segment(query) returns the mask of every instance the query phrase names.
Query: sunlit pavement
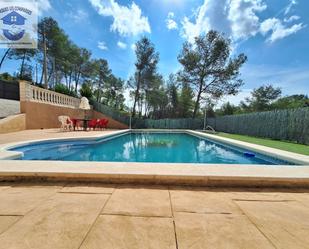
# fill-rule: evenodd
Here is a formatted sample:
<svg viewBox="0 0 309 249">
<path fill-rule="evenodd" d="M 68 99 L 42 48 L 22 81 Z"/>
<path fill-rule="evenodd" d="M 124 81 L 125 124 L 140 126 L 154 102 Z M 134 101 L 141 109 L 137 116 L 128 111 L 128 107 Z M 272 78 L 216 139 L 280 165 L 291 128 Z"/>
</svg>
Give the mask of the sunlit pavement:
<svg viewBox="0 0 309 249">
<path fill-rule="evenodd" d="M 135 186 L 121 185 L 79 184 L 72 185 L 63 183 L 55 184 L 16 183 L 12 184 L 6 184 L 0 185 L 0 242 L 1 248 L 53 248 L 64 248 L 68 249 L 87 248 L 157 248 L 251 248 L 308 248 L 309 242 L 309 193 L 305 190 L 293 190 L 250 189 L 194 188 Z"/>
<path fill-rule="evenodd" d="M 58 138 L 75 137 L 73 136 L 80 137 L 84 137 L 101 135 L 110 133 L 112 131 L 116 131 L 114 130 L 109 130 L 111 129 L 103 130 L 98 130 L 92 131 L 94 130 L 84 131 L 80 130 L 76 131 L 62 131 L 59 129 L 38 129 L 36 130 L 27 130 L 15 132 L 10 133 L 0 134 L 0 144 L 15 142 L 23 141 L 41 139 L 54 138 Z"/>
</svg>

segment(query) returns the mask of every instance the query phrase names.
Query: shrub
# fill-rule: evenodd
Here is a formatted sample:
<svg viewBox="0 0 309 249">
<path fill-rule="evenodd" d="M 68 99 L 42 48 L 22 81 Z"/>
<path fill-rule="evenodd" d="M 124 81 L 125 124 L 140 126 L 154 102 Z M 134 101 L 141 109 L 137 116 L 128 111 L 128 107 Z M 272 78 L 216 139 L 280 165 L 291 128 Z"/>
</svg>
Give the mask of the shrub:
<svg viewBox="0 0 309 249">
<path fill-rule="evenodd" d="M 87 99 L 91 99 L 93 95 L 92 91 L 89 84 L 85 83 L 83 83 L 81 89 L 79 90 L 80 94 L 82 97 L 86 97 Z"/>
<path fill-rule="evenodd" d="M 77 97 L 76 93 L 73 91 L 69 89 L 69 88 L 62 84 L 56 84 L 55 89 L 56 92 L 64 94 L 75 97 Z"/>
</svg>

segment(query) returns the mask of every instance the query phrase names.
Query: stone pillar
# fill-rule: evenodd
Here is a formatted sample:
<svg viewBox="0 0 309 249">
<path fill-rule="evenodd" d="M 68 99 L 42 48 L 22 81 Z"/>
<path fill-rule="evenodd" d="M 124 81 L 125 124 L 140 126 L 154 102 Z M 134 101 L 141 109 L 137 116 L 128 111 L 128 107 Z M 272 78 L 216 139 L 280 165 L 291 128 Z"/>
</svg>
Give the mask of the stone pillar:
<svg viewBox="0 0 309 249">
<path fill-rule="evenodd" d="M 20 100 L 20 109 L 21 113 L 26 113 L 26 101 L 30 99 L 31 95 L 29 85 L 31 84 L 28 82 L 23 80 L 19 80 L 19 84 Z"/>
</svg>

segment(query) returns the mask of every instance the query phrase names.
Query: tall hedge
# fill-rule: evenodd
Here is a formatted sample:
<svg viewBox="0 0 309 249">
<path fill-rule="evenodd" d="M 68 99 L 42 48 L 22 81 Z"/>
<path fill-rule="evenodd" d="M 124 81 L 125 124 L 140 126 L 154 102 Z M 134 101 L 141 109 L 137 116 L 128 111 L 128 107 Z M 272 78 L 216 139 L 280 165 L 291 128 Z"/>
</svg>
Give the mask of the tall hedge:
<svg viewBox="0 0 309 249">
<path fill-rule="evenodd" d="M 161 119 L 157 120 L 147 119 L 145 121 L 145 128 L 162 129 L 202 129 L 203 125 L 203 120 L 201 119 L 184 118 L 182 119 Z"/>
<path fill-rule="evenodd" d="M 267 138 L 291 141 L 309 145 L 309 107 L 304 108 L 281 110 L 244 114 L 223 116 L 214 118 L 207 118 L 207 124 L 213 127 L 217 131 Z M 199 119 L 186 118 L 180 119 L 159 119 L 159 120 L 132 118 L 132 128 L 140 129 L 142 128 L 165 129 L 203 129 L 204 119 Z M 107 115 L 123 123 L 129 124 L 129 117 L 117 112 L 106 106 L 93 102 L 94 109 Z"/>
<path fill-rule="evenodd" d="M 213 118 L 207 118 L 207 124 L 211 125 L 216 131 L 261 137 L 282 140 L 286 140 L 305 144 L 309 144 L 309 108 L 298 108 L 296 109 L 280 110 L 265 112 L 253 113 L 237 115 L 232 115 Z"/>
</svg>

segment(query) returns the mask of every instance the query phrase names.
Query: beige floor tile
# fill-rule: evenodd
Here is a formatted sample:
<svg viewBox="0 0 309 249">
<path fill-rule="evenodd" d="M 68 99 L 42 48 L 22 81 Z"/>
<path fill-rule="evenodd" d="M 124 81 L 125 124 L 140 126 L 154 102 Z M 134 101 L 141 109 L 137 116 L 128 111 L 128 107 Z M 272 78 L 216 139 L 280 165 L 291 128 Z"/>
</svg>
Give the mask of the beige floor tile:
<svg viewBox="0 0 309 249">
<path fill-rule="evenodd" d="M 15 142 L 23 141 L 40 139 L 53 138 L 61 138 L 78 136 L 79 137 L 85 137 L 103 135 L 111 133 L 114 130 L 96 131 L 79 131 L 63 132 L 59 130 L 61 129 L 37 129 L 33 130 L 25 130 L 16 132 L 1 134 L 0 137 L 0 144 Z"/>
<path fill-rule="evenodd" d="M 135 217 L 111 215 L 101 215 L 94 226 L 81 247 L 81 249 L 93 249 L 97 248 L 104 249 L 175 249 L 176 245 L 174 232 L 173 223 L 171 218 Z"/>
<path fill-rule="evenodd" d="M 0 216 L 0 234 L 2 234 L 4 232 L 11 226 L 21 218 L 23 216 Z"/>
<path fill-rule="evenodd" d="M 35 187 L 20 186 L 16 187 L 12 187 L 4 189 L 0 192 L 0 215 L 24 215 L 33 209 L 38 205 L 49 198 L 51 196 L 55 194 L 59 189 L 59 187 L 51 186 L 39 187 Z"/>
<path fill-rule="evenodd" d="M 105 207 L 103 211 L 104 214 L 121 214 L 125 215 L 146 216 L 158 216 L 171 217 L 171 209 L 169 195 L 168 190 L 164 189 L 148 188 L 121 188 L 115 190 Z"/>
<path fill-rule="evenodd" d="M 301 202 L 301 203 L 309 208 L 309 193 L 290 193 L 288 194 L 289 198 L 290 198 L 299 202 Z"/>
<path fill-rule="evenodd" d="M 90 184 L 69 184 L 64 187 L 60 192 L 65 193 L 87 193 L 92 194 L 90 193 L 97 194 L 111 194 L 114 190 L 114 185 L 105 185 L 92 183 Z"/>
<path fill-rule="evenodd" d="M 289 196 L 290 193 L 286 193 L 279 190 L 281 189 L 276 190 L 274 189 L 266 189 L 264 188 L 260 189 L 255 188 L 251 189 L 227 189 L 225 190 L 228 194 L 233 200 L 243 200 L 256 201 L 260 200 L 267 201 L 287 201 L 292 200 L 294 199 Z"/>
<path fill-rule="evenodd" d="M 240 215 L 210 214 L 201 214 L 175 213 L 175 220 L 178 245 L 178 249 L 263 249 L 274 248 L 271 244 L 247 218 L 246 216 Z"/>
<path fill-rule="evenodd" d="M 212 191 L 192 189 L 179 189 L 177 190 L 170 190 L 173 210 L 175 212 L 183 212 L 206 213 L 214 213 L 241 214 L 241 210 L 234 204 L 230 196 L 226 192 L 218 191 Z"/>
<path fill-rule="evenodd" d="M 0 184 L 0 191 L 4 190 L 5 189 L 12 187 L 11 186 L 7 184 Z"/>
<path fill-rule="evenodd" d="M 45 202 L 20 220 L 8 230 L 0 236 L 0 244 L 2 248 L 11 249 L 27 248 L 36 249 L 77 249 L 81 243 L 100 212 L 109 195 L 70 194 L 62 194 L 58 193 Z"/>
<path fill-rule="evenodd" d="M 283 248 L 300 249 L 309 248 L 309 208 L 298 202 L 262 202 L 238 201 L 237 203 L 240 207 L 250 219 L 273 243 L 278 248 Z"/>
</svg>

